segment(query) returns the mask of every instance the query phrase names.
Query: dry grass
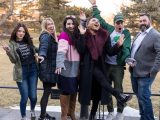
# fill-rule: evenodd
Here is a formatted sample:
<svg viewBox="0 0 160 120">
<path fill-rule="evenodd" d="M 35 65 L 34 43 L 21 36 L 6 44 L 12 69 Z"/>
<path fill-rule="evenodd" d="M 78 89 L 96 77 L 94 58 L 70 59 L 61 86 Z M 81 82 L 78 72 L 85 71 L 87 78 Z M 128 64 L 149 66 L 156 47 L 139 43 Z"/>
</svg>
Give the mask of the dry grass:
<svg viewBox="0 0 160 120">
<path fill-rule="evenodd" d="M 1 46 L 0 47 L 0 86 L 16 86 L 16 84 L 12 79 L 12 72 L 13 66 L 10 62 L 7 56 Z M 18 105 L 19 103 L 20 95 L 19 97 L 19 92 L 18 90 L 6 89 L 0 89 L 0 106 L 10 106 L 16 104 Z M 131 84 L 130 79 L 130 75 L 127 69 L 125 72 L 125 76 L 123 84 L 125 93 L 126 92 L 132 92 Z M 159 73 L 155 80 L 152 86 L 152 92 L 155 93 L 159 93 L 160 89 L 160 75 Z M 155 115 L 158 116 L 159 106 L 160 97 L 152 97 L 153 106 Z M 130 106 L 138 109 L 137 100 L 135 97 L 127 104 Z M 59 100 L 52 100 L 50 99 L 48 104 L 55 105 L 59 104 Z M 39 36 L 37 34 L 33 34 L 34 38 L 34 42 L 36 45 L 37 47 L 38 43 L 38 37 L 35 36 Z M 42 91 L 39 91 L 38 94 L 38 103 L 39 105 L 39 101 L 42 95 Z M 42 87 L 42 85 L 40 81 L 39 82 L 38 87 Z M 77 112 L 79 109 L 79 105 L 77 101 Z"/>
</svg>

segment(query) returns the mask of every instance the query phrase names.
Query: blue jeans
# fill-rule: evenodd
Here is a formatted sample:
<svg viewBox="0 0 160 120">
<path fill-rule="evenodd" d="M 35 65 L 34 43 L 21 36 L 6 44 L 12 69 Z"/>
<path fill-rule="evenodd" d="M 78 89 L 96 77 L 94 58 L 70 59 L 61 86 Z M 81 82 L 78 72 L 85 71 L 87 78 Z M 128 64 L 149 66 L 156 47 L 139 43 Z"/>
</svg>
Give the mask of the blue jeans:
<svg viewBox="0 0 160 120">
<path fill-rule="evenodd" d="M 31 110 L 34 110 L 35 108 L 35 107 L 37 100 L 37 87 L 38 75 L 37 68 L 36 64 L 30 64 L 28 65 L 22 65 L 22 82 L 17 82 L 17 83 L 21 97 L 20 104 L 20 108 L 21 116 L 24 117 L 26 116 L 26 105 L 29 97 L 30 101 Z"/>
<path fill-rule="evenodd" d="M 140 120 L 154 120 L 154 116 L 153 111 L 151 99 L 150 100 L 151 94 L 151 86 L 154 80 L 154 78 L 148 77 L 135 77 L 131 76 L 132 88 L 137 97 L 139 106 L 140 112 L 141 117 Z"/>
</svg>

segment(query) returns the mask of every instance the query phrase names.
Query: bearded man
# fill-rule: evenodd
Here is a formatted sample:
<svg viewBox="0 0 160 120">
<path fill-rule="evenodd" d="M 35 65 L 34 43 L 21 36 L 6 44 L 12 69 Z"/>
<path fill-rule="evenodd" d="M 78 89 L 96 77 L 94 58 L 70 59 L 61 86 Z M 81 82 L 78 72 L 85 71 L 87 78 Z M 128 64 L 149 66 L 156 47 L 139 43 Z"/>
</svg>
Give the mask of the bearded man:
<svg viewBox="0 0 160 120">
<path fill-rule="evenodd" d="M 146 14 L 142 14 L 141 13 L 139 23 L 140 21 L 140 32 L 137 34 L 136 38 L 133 43 L 131 49 L 131 58 L 128 58 L 130 59 L 125 61 L 130 65 L 131 78 L 132 86 L 133 90 L 137 97 L 139 105 L 140 113 L 141 117 L 140 120 L 154 120 L 154 116 L 153 111 L 151 99 L 150 100 L 151 94 L 151 86 L 160 68 L 160 35 L 158 31 L 154 29 L 151 25 L 150 17 Z"/>
</svg>

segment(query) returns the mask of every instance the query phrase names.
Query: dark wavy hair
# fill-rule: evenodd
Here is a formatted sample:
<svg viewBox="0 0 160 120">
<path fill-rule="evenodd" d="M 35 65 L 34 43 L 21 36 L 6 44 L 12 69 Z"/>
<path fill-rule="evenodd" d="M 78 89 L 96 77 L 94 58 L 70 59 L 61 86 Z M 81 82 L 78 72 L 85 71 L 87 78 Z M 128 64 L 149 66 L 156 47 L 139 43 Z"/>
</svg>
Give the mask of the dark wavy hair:
<svg viewBox="0 0 160 120">
<path fill-rule="evenodd" d="M 25 31 L 25 36 L 24 34 L 23 40 L 26 44 L 33 45 L 33 43 L 32 38 L 31 38 L 27 28 L 23 23 L 18 23 L 15 27 L 11 34 L 10 41 L 15 41 L 16 43 L 16 38 L 17 38 L 16 34 L 20 27 L 23 27 Z"/>
<path fill-rule="evenodd" d="M 74 46 L 75 44 L 75 43 L 79 36 L 79 32 L 78 25 L 79 25 L 76 19 L 77 18 L 75 18 L 71 16 L 70 17 L 66 17 L 64 20 L 63 25 L 63 31 L 67 33 L 71 39 L 71 40 L 73 44 Z M 66 27 L 67 20 L 69 20 L 69 19 L 73 21 L 74 27 L 74 32 L 70 32 Z"/>
</svg>

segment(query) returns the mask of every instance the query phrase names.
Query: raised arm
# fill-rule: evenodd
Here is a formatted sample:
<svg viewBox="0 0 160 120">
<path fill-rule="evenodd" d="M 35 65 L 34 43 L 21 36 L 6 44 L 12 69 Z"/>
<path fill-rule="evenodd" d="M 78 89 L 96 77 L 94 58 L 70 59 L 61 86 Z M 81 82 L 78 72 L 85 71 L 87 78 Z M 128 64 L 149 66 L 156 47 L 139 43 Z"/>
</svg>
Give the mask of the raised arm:
<svg viewBox="0 0 160 120">
<path fill-rule="evenodd" d="M 96 0 L 89 0 L 89 1 L 92 5 L 93 10 L 92 13 L 93 17 L 97 18 L 98 19 L 100 23 L 103 28 L 108 30 L 110 33 L 114 30 L 114 26 L 113 26 L 109 24 L 101 17 L 99 9 L 98 9 L 96 4 Z"/>
<path fill-rule="evenodd" d="M 85 29 L 82 25 L 78 25 L 80 26 L 78 27 L 80 32 L 80 34 L 79 38 L 76 43 L 76 47 L 78 52 L 82 55 L 85 51 L 86 47 L 86 38 L 85 40 L 86 27 Z"/>
</svg>

